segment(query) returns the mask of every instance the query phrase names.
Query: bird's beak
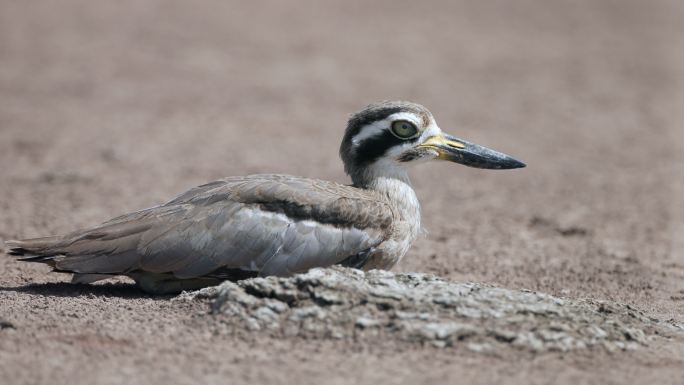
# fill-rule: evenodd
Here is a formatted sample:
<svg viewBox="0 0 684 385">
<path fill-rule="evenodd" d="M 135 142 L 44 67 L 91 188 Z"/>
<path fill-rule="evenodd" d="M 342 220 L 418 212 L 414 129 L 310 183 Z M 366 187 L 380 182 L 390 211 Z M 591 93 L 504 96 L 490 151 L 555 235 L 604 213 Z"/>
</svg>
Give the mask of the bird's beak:
<svg viewBox="0 0 684 385">
<path fill-rule="evenodd" d="M 525 164 L 505 154 L 489 149 L 485 147 L 462 140 L 446 134 L 440 133 L 440 134 L 430 137 L 417 147 L 432 149 L 437 152 L 439 159 L 446 160 L 462 164 L 470 167 L 486 169 L 512 169 L 525 167 Z"/>
</svg>

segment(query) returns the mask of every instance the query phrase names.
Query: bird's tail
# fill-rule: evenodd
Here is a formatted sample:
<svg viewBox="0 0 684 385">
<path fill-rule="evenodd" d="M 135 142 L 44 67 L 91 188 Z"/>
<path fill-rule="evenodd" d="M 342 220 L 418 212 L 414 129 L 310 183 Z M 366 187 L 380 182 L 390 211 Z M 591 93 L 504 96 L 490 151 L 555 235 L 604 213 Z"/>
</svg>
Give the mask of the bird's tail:
<svg viewBox="0 0 684 385">
<path fill-rule="evenodd" d="M 7 251 L 8 255 L 17 256 L 21 261 L 45 263 L 49 265 L 56 271 L 70 272 L 72 271 L 60 269 L 58 263 L 64 253 L 61 249 L 64 242 L 64 237 L 60 236 L 46 237 L 22 240 L 14 240 L 6 241 Z M 115 275 L 110 274 L 83 274 L 74 272 L 72 283 L 86 284 L 109 278 Z"/>
<path fill-rule="evenodd" d="M 10 255 L 20 257 L 21 260 L 31 262 L 40 262 L 49 264 L 54 266 L 54 262 L 53 259 L 60 254 L 59 246 L 64 238 L 60 236 L 50 236 L 52 237 L 47 237 L 19 240 L 10 240 L 5 242 L 7 249 L 7 253 Z"/>
</svg>

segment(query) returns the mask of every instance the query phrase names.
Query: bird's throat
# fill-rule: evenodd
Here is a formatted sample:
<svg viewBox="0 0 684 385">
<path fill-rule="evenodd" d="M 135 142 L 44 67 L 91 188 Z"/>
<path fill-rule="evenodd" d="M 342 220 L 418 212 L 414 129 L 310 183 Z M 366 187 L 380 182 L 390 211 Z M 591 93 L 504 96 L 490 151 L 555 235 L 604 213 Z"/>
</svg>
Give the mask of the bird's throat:
<svg viewBox="0 0 684 385">
<path fill-rule="evenodd" d="M 386 160 L 380 160 L 355 173 L 350 173 L 354 186 L 365 189 L 372 190 L 378 193 L 389 202 L 396 211 L 399 216 L 399 221 L 409 228 L 407 242 L 410 244 L 417 236 L 420 231 L 421 226 L 420 215 L 420 205 L 405 168 L 400 166 L 393 162 Z"/>
</svg>

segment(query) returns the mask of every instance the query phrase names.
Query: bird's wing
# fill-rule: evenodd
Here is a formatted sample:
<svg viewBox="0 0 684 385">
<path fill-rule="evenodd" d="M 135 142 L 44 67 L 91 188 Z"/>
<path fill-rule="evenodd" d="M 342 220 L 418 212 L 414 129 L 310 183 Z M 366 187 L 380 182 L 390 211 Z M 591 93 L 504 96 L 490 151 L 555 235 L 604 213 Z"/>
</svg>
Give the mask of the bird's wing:
<svg viewBox="0 0 684 385">
<path fill-rule="evenodd" d="M 49 250 L 44 250 L 43 256 L 51 252 L 63 255 L 53 259 L 56 269 L 81 273 L 124 273 L 138 270 L 161 273 L 173 272 L 179 278 L 199 277 L 220 268 L 232 268 L 258 271 L 263 275 L 288 275 L 317 267 L 329 266 L 376 246 L 384 240 L 395 215 L 390 205 L 371 192 L 325 181 L 277 175 L 255 175 L 247 177 L 228 178 L 194 188 L 163 205 L 118 217 L 94 229 L 69 235 Z"/>
</svg>

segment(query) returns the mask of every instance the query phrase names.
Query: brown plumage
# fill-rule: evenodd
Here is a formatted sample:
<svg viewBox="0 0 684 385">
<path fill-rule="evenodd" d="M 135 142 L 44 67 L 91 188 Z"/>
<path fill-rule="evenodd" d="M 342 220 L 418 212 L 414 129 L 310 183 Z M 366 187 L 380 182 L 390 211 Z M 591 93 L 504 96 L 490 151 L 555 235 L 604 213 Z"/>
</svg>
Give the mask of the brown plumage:
<svg viewBox="0 0 684 385">
<path fill-rule="evenodd" d="M 198 278 L 219 270 L 226 274 L 231 269 L 259 272 L 265 275 L 289 275 L 321 264 L 331 265 L 377 246 L 389 231 L 395 215 L 390 204 L 377 193 L 331 182 L 279 175 L 254 175 L 228 178 L 197 187 L 162 205 L 118 217 L 91 229 L 73 232 L 64 236 L 7 242 L 12 255 L 31 255 L 23 260 L 49 263 L 55 270 L 84 274 L 125 274 L 135 277 L 143 273 L 169 274 L 181 279 Z M 315 229 L 305 221 L 315 221 L 320 224 Z"/>
</svg>

